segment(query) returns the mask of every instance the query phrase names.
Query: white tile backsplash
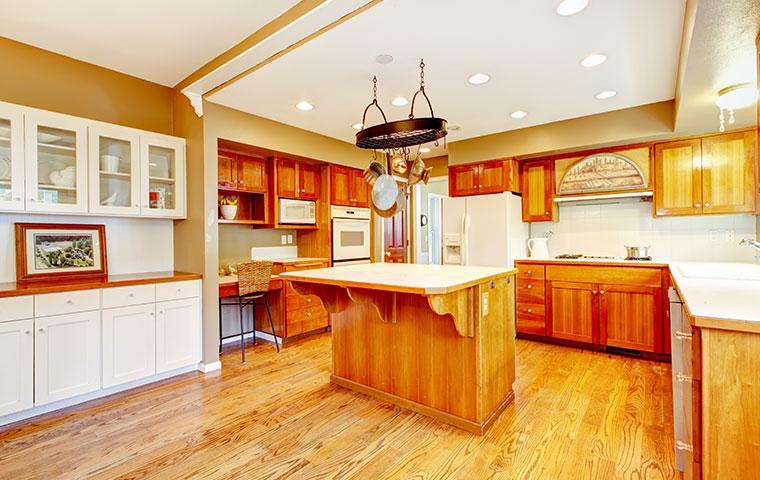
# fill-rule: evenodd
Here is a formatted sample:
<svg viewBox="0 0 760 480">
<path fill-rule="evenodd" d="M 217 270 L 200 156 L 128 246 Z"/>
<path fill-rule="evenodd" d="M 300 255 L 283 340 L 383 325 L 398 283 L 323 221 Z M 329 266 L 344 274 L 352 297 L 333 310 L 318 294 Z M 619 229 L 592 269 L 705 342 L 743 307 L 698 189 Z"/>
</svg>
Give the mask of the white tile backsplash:
<svg viewBox="0 0 760 480">
<path fill-rule="evenodd" d="M 652 218 L 652 202 L 627 201 L 618 204 L 596 205 L 560 205 L 559 222 L 536 222 L 531 224 L 531 236 L 538 237 L 551 230 L 555 234 L 549 241 L 549 249 L 552 256 L 564 253 L 577 253 L 590 255 L 626 257 L 625 245 L 651 245 L 650 254 L 657 259 L 689 261 L 753 261 L 754 251 L 737 246 L 742 238 L 756 238 L 756 217 L 748 214 Z M 726 238 L 728 232 L 733 232 L 733 242 Z"/>
</svg>

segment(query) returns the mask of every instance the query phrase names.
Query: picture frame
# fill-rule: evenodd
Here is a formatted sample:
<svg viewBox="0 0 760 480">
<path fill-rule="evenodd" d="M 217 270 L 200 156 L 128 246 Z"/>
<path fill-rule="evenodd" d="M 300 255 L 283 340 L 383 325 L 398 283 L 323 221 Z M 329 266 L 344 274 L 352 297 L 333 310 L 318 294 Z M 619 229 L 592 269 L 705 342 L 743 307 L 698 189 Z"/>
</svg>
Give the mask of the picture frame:
<svg viewBox="0 0 760 480">
<path fill-rule="evenodd" d="M 17 283 L 64 281 L 62 282 L 106 280 L 108 274 L 105 224 L 61 224 L 39 223 L 15 223 L 16 258 L 16 271 Z"/>
</svg>

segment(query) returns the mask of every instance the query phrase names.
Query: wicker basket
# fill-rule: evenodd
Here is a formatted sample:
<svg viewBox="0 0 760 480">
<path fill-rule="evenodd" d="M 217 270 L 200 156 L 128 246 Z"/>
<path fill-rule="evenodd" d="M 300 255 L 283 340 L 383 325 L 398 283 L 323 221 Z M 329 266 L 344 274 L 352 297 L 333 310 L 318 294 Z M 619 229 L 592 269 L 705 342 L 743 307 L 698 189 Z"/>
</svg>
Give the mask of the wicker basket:
<svg viewBox="0 0 760 480">
<path fill-rule="evenodd" d="M 273 267 L 273 261 L 264 261 L 254 260 L 237 264 L 237 268 L 239 287 L 239 295 L 242 296 L 254 293 L 263 293 L 268 291 Z"/>
</svg>

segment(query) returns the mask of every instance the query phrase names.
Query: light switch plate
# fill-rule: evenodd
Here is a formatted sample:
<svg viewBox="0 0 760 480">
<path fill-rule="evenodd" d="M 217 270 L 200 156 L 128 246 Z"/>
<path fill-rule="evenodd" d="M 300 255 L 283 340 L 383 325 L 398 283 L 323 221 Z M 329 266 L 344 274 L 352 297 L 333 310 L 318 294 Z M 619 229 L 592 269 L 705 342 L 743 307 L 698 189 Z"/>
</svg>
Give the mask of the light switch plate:
<svg viewBox="0 0 760 480">
<path fill-rule="evenodd" d="M 482 303 L 481 301 L 482 308 L 481 308 L 483 316 L 487 316 L 489 311 L 489 296 L 488 292 L 483 292 L 482 295 Z"/>
<path fill-rule="evenodd" d="M 288 244 L 287 237 L 284 233 L 282 236 L 281 234 L 281 244 L 284 245 Z"/>
<path fill-rule="evenodd" d="M 287 237 L 287 242 L 288 244 L 292 244 L 293 242 L 293 236 L 292 234 L 288 234 Z"/>
</svg>

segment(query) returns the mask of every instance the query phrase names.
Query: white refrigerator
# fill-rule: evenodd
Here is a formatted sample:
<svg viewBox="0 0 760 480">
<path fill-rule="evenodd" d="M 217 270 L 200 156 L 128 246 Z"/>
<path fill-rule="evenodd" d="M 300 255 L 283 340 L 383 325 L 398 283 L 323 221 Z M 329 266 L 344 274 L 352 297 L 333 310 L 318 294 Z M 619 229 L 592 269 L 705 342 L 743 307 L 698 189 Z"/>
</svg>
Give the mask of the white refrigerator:
<svg viewBox="0 0 760 480">
<path fill-rule="evenodd" d="M 442 244 L 442 263 L 478 266 L 491 266 L 513 268 L 515 259 L 527 257 L 528 224 L 522 222 L 522 198 L 509 192 L 505 193 L 465 197 L 443 198 L 441 218 Z"/>
</svg>

